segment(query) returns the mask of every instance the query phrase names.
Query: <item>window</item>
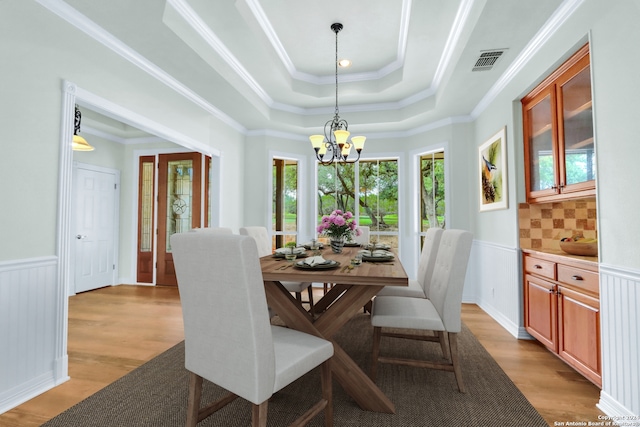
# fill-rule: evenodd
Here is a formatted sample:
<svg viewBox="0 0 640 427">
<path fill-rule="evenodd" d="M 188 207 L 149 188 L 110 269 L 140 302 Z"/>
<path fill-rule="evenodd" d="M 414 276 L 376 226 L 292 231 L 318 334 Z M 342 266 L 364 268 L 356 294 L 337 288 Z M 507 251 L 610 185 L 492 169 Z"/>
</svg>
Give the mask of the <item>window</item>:
<svg viewBox="0 0 640 427">
<path fill-rule="evenodd" d="M 317 223 L 325 215 L 336 209 L 353 212 L 357 219 L 360 226 L 370 226 L 370 241 L 386 243 L 396 250 L 399 246 L 398 201 L 398 163 L 396 159 L 378 159 L 376 160 L 361 160 L 357 163 L 344 164 L 340 163 L 326 166 L 319 164 L 317 174 L 318 212 Z"/>
<path fill-rule="evenodd" d="M 273 237 L 272 245 L 274 249 L 284 246 L 287 242 L 296 241 L 298 228 L 298 200 L 297 196 L 298 186 L 298 162 L 295 160 L 290 160 L 274 158 L 273 163 L 272 231 Z"/>
<path fill-rule="evenodd" d="M 421 155 L 419 159 L 420 165 L 419 183 L 420 199 L 418 216 L 420 219 L 420 226 L 419 231 L 421 236 L 420 243 L 420 247 L 422 247 L 424 236 L 429 228 L 434 227 L 445 228 L 445 215 L 446 211 L 445 194 L 445 170 L 444 151 L 437 151 L 430 153 Z"/>
</svg>

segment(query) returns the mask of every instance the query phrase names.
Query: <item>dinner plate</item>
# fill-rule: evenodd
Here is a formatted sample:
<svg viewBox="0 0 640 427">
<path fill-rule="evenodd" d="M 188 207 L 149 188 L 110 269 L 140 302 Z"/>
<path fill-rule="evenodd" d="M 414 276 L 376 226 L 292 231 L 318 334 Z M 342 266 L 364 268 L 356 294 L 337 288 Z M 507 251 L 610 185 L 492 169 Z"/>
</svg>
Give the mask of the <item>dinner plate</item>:
<svg viewBox="0 0 640 427">
<path fill-rule="evenodd" d="M 284 258 L 286 257 L 284 256 L 289 254 L 275 252 L 273 255 L 276 258 Z M 297 253 L 296 254 L 296 258 L 308 257 L 307 256 L 307 254 L 304 250 L 303 252 Z"/>
<path fill-rule="evenodd" d="M 313 266 L 306 264 L 302 261 L 299 261 L 294 264 L 294 267 L 311 270 L 316 270 L 329 269 L 336 268 L 340 266 L 340 262 L 339 262 L 332 260 L 328 260 L 329 262 L 321 264 L 317 264 Z"/>
</svg>

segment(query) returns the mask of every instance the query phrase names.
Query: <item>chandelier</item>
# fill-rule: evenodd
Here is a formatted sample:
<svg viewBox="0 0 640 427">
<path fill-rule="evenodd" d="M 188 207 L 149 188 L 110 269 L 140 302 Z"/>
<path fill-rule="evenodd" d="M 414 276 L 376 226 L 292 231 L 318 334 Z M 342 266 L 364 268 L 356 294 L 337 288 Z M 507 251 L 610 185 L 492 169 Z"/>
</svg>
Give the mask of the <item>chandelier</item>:
<svg viewBox="0 0 640 427">
<path fill-rule="evenodd" d="M 343 28 L 342 23 L 335 23 L 331 25 L 331 30 L 336 34 L 335 63 L 335 82 L 336 92 L 335 113 L 334 117 L 325 123 L 324 128 L 324 135 L 311 135 L 309 138 L 315 151 L 317 160 L 324 165 L 328 165 L 336 161 L 340 161 L 346 163 L 354 163 L 358 161 L 366 139 L 365 136 L 353 136 L 350 143 L 348 140 L 350 134 L 347 121 L 340 118 L 339 114 L 338 99 L 338 34 Z M 358 156 L 353 160 L 349 161 L 348 157 L 351 151 L 354 146 Z"/>
</svg>

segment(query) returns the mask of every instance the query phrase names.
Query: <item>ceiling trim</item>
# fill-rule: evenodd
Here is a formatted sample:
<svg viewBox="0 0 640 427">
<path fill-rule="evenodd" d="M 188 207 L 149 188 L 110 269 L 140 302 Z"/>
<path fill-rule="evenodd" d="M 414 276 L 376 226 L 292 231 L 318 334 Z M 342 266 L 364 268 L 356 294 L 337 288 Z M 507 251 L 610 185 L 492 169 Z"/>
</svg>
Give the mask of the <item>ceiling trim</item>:
<svg viewBox="0 0 640 427">
<path fill-rule="evenodd" d="M 477 118 L 505 88 L 535 55 L 564 24 L 582 4 L 585 0 L 565 0 L 530 41 L 516 58 L 507 68 L 500 78 L 494 84 L 471 112 L 472 117 Z"/>
<path fill-rule="evenodd" d="M 221 151 L 177 131 L 108 100 L 81 88 L 72 83 L 65 80 L 63 85 L 72 89 L 76 97 L 76 103 L 80 106 L 88 108 L 113 119 L 139 129 L 147 133 L 154 135 L 166 141 L 172 142 L 181 146 L 213 156 L 221 156 Z"/>
<path fill-rule="evenodd" d="M 125 44 L 84 15 L 61 0 L 34 0 L 38 3 L 117 54 L 130 62 L 203 109 L 226 124 L 240 132 L 246 132 L 246 128 L 226 114 L 218 109 L 174 78 Z"/>
<path fill-rule="evenodd" d="M 97 41 L 160 81 L 175 91 L 239 132 L 246 135 L 290 135 L 274 130 L 247 130 L 244 126 L 227 115 L 102 28 L 62 0 L 34 0 L 38 3 Z M 567 20 L 585 0 L 565 0 L 472 111 L 470 116 L 464 116 L 463 122 L 476 119 L 524 67 L 549 39 Z M 446 47 L 437 69 L 437 77 L 430 88 L 416 93 L 397 102 L 389 103 L 352 105 L 343 107 L 345 111 L 357 112 L 396 109 L 412 104 L 433 95 L 442 79 L 446 68 L 451 60 L 454 51 L 475 0 L 462 0 L 456 19 L 448 38 Z M 292 112 L 303 115 L 314 115 L 326 109 L 312 108 L 307 109 L 275 102 L 256 84 L 245 71 L 239 74 L 241 78 L 248 77 L 250 81 L 245 80 L 269 107 Z M 461 119 L 452 117 L 402 132 L 379 133 L 378 137 L 382 138 L 390 136 L 408 136 L 442 126 L 444 122 L 457 123 Z M 209 40 L 207 33 L 215 40 L 223 58 L 230 58 L 228 64 L 238 72 L 231 59 L 237 61 L 209 28 L 203 22 L 201 28 L 207 28 L 206 32 L 194 28 L 205 40 Z M 178 11 L 184 0 L 166 0 Z M 410 10 L 411 0 L 404 0 L 403 7 L 407 3 Z M 187 20 L 192 24 L 199 20 Z M 409 24 L 403 21 L 403 29 Z M 256 0 L 244 0 L 248 3 Z M 299 139 L 297 133 L 293 139 Z M 245 69 L 238 64 L 241 71 Z"/>
<path fill-rule="evenodd" d="M 82 133 L 98 137 L 106 140 L 124 145 L 131 145 L 166 142 L 166 140 L 162 138 L 155 136 L 136 137 L 128 138 L 124 138 L 102 130 L 94 128 L 90 126 L 82 125 Z"/>
<path fill-rule="evenodd" d="M 332 84 L 336 81 L 334 75 L 317 76 L 297 70 L 289 57 L 261 5 L 259 0 L 245 0 L 246 4 L 268 39 L 286 69 L 292 78 L 309 83 L 317 85 L 323 85 Z M 352 82 L 359 82 L 380 79 L 400 68 L 404 65 L 408 35 L 409 24 L 412 4 L 412 0 L 403 0 L 402 4 L 401 13 L 397 52 L 396 59 L 378 70 L 373 72 L 348 74 L 340 76 L 340 81 L 345 83 Z M 182 2 L 185 0 L 172 0 Z"/>
</svg>

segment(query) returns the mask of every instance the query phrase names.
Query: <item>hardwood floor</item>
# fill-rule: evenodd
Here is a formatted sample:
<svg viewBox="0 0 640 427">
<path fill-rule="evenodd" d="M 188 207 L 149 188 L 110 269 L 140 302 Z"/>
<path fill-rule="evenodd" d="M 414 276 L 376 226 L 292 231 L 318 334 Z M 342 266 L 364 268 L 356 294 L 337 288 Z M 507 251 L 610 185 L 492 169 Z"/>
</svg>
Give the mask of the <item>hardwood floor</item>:
<svg viewBox="0 0 640 427">
<path fill-rule="evenodd" d="M 69 299 L 69 328 L 68 347 L 70 380 L 63 384 L 1 415 L 0 427 L 25 427 L 38 426 L 181 341 L 183 337 L 181 309 L 177 289 L 166 287 L 147 287 L 122 285 L 79 294 Z M 600 390 L 535 341 L 517 340 L 475 305 L 463 304 L 463 320 L 507 374 L 551 426 L 556 422 L 577 421 L 596 421 L 600 412 L 596 407 Z M 322 290 L 316 290 L 316 298 L 320 297 Z"/>
</svg>

